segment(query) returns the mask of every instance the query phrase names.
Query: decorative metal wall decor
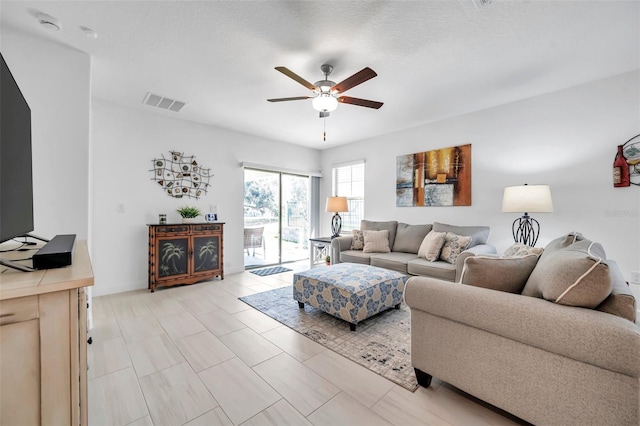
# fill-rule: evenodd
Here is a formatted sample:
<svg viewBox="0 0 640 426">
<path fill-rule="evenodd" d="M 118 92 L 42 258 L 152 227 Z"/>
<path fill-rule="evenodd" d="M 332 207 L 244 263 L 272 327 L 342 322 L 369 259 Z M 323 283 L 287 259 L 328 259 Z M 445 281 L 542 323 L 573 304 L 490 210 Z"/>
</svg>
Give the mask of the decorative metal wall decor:
<svg viewBox="0 0 640 426">
<path fill-rule="evenodd" d="M 613 168 L 613 173 L 614 187 L 627 187 L 631 185 L 640 186 L 640 135 L 636 135 L 625 143 L 618 146 L 617 154 L 614 159 Z"/>
<path fill-rule="evenodd" d="M 164 154 L 159 158 L 153 159 L 153 175 L 152 180 L 156 181 L 166 192 L 169 195 L 176 198 L 181 198 L 186 197 L 199 199 L 201 195 L 206 194 L 208 190 L 210 178 L 212 177 L 211 170 L 198 164 L 194 155 L 186 156 L 181 152 L 175 151 L 170 151 L 170 158 L 165 158 Z"/>
<path fill-rule="evenodd" d="M 406 155 L 398 156 L 396 162 L 396 205 L 400 207 L 421 206 L 471 206 L 471 144 Z"/>
</svg>

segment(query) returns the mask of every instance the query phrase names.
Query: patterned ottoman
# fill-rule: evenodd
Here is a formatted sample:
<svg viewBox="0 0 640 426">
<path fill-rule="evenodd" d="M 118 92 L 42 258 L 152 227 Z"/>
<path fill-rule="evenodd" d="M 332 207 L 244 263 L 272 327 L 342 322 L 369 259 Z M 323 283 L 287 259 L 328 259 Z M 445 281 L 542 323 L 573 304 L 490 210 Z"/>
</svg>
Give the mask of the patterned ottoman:
<svg viewBox="0 0 640 426">
<path fill-rule="evenodd" d="M 294 274 L 293 297 L 299 303 L 299 307 L 304 308 L 305 302 L 323 311 L 349 322 L 351 331 L 355 331 L 357 323 L 391 307 L 399 309 L 402 301 L 405 283 L 408 277 L 398 272 L 372 266 L 352 263 L 341 263 L 327 267 L 313 269 Z"/>
</svg>

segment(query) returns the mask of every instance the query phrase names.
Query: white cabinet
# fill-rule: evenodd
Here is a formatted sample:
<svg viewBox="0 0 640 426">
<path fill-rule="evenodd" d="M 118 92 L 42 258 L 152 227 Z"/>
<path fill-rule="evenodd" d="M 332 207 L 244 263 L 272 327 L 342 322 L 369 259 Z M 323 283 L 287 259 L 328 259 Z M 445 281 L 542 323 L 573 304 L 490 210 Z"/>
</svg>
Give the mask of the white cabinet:
<svg viewBox="0 0 640 426">
<path fill-rule="evenodd" d="M 85 242 L 79 241 L 75 246 L 73 265 L 64 268 L 32 272 L 6 271 L 0 275 L 0 425 L 87 425 L 87 381 L 86 346 L 87 342 L 86 313 L 87 309 L 85 287 L 93 284 L 93 274 Z"/>
</svg>

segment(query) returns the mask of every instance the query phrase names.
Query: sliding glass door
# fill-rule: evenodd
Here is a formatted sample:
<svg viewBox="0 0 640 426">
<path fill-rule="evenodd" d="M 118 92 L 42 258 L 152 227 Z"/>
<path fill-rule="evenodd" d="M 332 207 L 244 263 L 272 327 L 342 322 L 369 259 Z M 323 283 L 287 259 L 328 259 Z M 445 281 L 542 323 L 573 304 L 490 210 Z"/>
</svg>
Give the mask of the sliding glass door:
<svg viewBox="0 0 640 426">
<path fill-rule="evenodd" d="M 244 211 L 244 268 L 251 268 L 300 260 L 308 258 L 309 219 L 309 178 L 305 176 L 245 168 Z"/>
<path fill-rule="evenodd" d="M 279 234 L 280 222 L 279 218 L 280 212 L 279 202 L 280 198 L 280 177 L 278 173 L 249 169 L 245 169 L 244 206 L 244 260 L 245 267 L 253 267 L 279 263 Z"/>
<path fill-rule="evenodd" d="M 308 246 L 309 234 L 309 178 L 301 176 L 288 174 L 281 174 L 282 202 L 281 208 L 282 225 L 281 258 L 282 262 L 287 262 L 296 261 L 308 258 L 309 254 Z"/>
</svg>

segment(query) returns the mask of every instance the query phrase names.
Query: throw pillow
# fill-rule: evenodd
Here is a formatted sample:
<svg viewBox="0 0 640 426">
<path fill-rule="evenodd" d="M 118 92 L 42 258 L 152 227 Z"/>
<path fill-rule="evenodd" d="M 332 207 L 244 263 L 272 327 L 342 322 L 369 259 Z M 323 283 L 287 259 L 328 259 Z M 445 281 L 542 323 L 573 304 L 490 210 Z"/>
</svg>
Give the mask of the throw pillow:
<svg viewBox="0 0 640 426">
<path fill-rule="evenodd" d="M 527 285 L 532 282 L 542 289 L 542 298 L 561 304 L 589 308 L 595 308 L 607 298 L 612 289 L 612 281 L 605 258 L 604 250 L 600 244 L 585 240 L 574 243 L 564 248 L 559 249 L 548 255 L 541 257 L 536 267 L 529 278 Z"/>
<path fill-rule="evenodd" d="M 445 242 L 442 248 L 440 255 L 440 259 L 448 262 L 454 264 L 457 258 L 460 254 L 463 251 L 469 246 L 472 240 L 472 236 L 462 236 L 449 232 L 447 232 L 445 236 Z"/>
<path fill-rule="evenodd" d="M 432 231 L 427 234 L 422 242 L 418 251 L 418 257 L 424 258 L 428 261 L 432 262 L 438 260 L 442 248 L 445 242 L 446 233 Z"/>
<path fill-rule="evenodd" d="M 577 232 L 571 232 L 553 240 L 546 245 L 543 252 L 540 257 L 539 263 L 543 261 L 546 257 L 550 256 L 556 251 L 569 246 L 585 239 L 583 235 Z M 543 298 L 542 292 L 544 283 L 543 281 L 529 279 L 521 294 L 525 296 L 540 298 Z"/>
<path fill-rule="evenodd" d="M 505 251 L 502 257 L 518 257 L 525 256 L 530 254 L 541 255 L 544 249 L 540 248 L 532 247 L 526 245 L 522 243 L 516 243 L 505 250 Z"/>
<path fill-rule="evenodd" d="M 359 230 L 352 230 L 352 244 L 351 242 L 350 250 L 363 250 L 364 246 L 364 236 L 363 231 Z"/>
<path fill-rule="evenodd" d="M 365 230 L 379 231 L 384 230 L 389 230 L 389 247 L 393 247 L 395 239 L 398 222 L 396 221 L 372 221 L 362 219 L 360 225 L 360 229 L 364 231 Z"/>
<path fill-rule="evenodd" d="M 575 243 L 582 241 L 586 239 L 581 233 L 577 232 L 571 232 L 553 240 L 548 243 L 544 250 L 544 255 L 550 254 L 557 250 L 565 248 Z"/>
<path fill-rule="evenodd" d="M 364 244 L 363 253 L 385 253 L 390 252 L 389 243 L 389 231 L 387 230 L 376 231 L 368 230 L 363 230 L 364 238 Z"/>
<path fill-rule="evenodd" d="M 464 265 L 460 280 L 461 283 L 484 288 L 519 294 L 526 283 L 538 260 L 538 255 L 534 254 L 530 254 L 524 256 L 507 258 L 503 257 L 471 256 L 465 259 Z"/>
</svg>

